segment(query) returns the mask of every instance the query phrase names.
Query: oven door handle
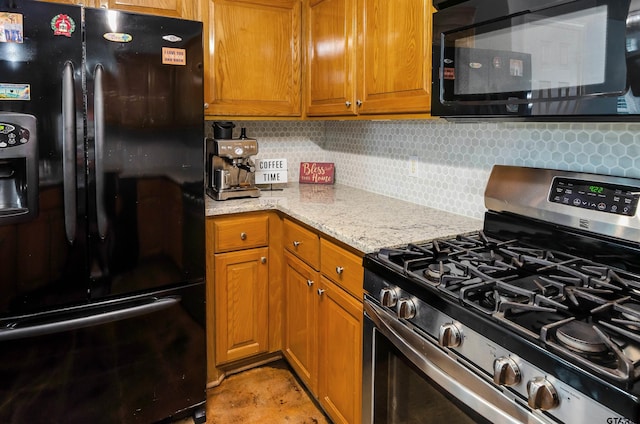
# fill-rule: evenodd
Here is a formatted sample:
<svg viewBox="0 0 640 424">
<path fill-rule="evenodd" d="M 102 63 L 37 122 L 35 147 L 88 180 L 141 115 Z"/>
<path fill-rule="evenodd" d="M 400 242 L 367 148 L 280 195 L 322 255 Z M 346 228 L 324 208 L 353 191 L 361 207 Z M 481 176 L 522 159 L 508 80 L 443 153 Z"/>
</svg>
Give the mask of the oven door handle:
<svg viewBox="0 0 640 424">
<path fill-rule="evenodd" d="M 432 342 L 424 338 L 405 325 L 396 317 L 372 302 L 365 297 L 364 303 L 365 319 L 369 318 L 375 325 L 375 329 L 388 339 L 409 360 L 426 375 L 461 402 L 492 422 L 518 424 L 523 422 L 544 424 L 548 422 L 506 396 L 497 388 L 455 360 Z"/>
</svg>

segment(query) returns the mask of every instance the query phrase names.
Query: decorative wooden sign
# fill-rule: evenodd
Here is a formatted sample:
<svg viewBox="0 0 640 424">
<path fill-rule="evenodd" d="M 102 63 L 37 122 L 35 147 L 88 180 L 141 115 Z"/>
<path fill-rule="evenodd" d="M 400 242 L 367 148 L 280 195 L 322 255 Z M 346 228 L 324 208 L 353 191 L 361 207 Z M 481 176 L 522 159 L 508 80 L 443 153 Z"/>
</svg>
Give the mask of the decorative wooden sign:
<svg viewBox="0 0 640 424">
<path fill-rule="evenodd" d="M 300 162 L 300 170 L 299 183 L 318 184 L 334 184 L 334 178 L 335 168 L 334 163 L 304 162 Z"/>
</svg>

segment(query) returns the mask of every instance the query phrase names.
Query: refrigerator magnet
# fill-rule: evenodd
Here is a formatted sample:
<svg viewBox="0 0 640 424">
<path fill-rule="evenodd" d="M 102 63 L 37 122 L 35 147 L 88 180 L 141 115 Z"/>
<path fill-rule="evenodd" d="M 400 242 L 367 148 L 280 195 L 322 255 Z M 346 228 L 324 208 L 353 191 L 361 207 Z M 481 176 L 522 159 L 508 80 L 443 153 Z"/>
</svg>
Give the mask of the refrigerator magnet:
<svg viewBox="0 0 640 424">
<path fill-rule="evenodd" d="M 76 27 L 74 20 L 69 16 L 65 14 L 58 14 L 51 19 L 51 27 L 54 36 L 62 36 L 71 37 L 71 34 L 75 31 Z"/>
<path fill-rule="evenodd" d="M 0 43 L 23 43 L 23 18 L 22 14 L 4 12 L 0 12 Z"/>
<path fill-rule="evenodd" d="M 113 42 L 126 43 L 131 42 L 133 38 L 130 34 L 124 33 L 110 32 L 112 33 L 106 33 L 102 36 L 107 40 Z"/>
<path fill-rule="evenodd" d="M 30 101 L 30 84 L 22 84 L 4 83 L 0 83 L 0 100 L 15 100 Z"/>
<path fill-rule="evenodd" d="M 186 65 L 186 49 L 176 48 L 162 47 L 162 64 L 175 65 Z"/>
</svg>

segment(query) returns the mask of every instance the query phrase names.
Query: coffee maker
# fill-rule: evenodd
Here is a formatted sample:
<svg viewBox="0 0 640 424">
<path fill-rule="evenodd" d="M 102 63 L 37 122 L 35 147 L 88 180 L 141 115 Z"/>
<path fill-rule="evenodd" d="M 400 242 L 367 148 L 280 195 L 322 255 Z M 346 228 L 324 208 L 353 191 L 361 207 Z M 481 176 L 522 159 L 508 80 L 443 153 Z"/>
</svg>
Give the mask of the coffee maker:
<svg viewBox="0 0 640 424">
<path fill-rule="evenodd" d="M 261 191 L 255 186 L 255 165 L 251 157 L 258 153 L 258 141 L 247 137 L 243 127 L 240 139 L 231 139 L 231 123 L 214 123 L 214 138 L 206 139 L 207 173 L 207 194 L 215 200 L 225 200 L 235 198 L 258 197 Z"/>
</svg>

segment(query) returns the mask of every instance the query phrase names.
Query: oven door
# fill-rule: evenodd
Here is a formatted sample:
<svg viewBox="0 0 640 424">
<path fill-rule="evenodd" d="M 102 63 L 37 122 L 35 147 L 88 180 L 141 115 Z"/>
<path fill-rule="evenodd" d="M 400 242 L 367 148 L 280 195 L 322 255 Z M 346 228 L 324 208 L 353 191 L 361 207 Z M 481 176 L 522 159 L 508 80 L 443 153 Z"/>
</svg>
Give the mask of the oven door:
<svg viewBox="0 0 640 424">
<path fill-rule="evenodd" d="M 363 387 L 363 424 L 406 424 L 431 422 L 435 423 L 446 422 L 451 424 L 466 423 L 544 423 L 548 422 L 507 396 L 491 382 L 489 376 L 481 377 L 462 365 L 437 346 L 436 342 L 428 339 L 407 326 L 395 316 L 379 306 L 366 295 L 364 304 Z"/>
</svg>

